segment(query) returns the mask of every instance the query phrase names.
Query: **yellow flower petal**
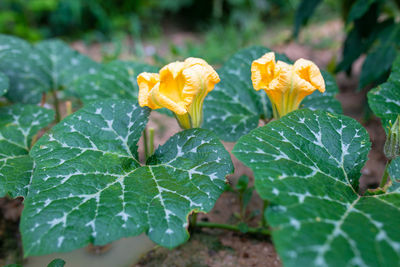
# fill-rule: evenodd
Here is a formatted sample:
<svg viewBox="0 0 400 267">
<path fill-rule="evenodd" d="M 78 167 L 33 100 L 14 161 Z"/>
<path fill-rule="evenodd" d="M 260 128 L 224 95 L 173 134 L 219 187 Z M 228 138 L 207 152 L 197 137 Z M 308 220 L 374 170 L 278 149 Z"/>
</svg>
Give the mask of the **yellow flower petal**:
<svg viewBox="0 0 400 267">
<path fill-rule="evenodd" d="M 254 61 L 253 62 L 251 68 L 251 77 L 253 84 L 254 89 L 256 90 L 265 89 L 269 88 L 271 81 L 275 79 L 276 77 L 276 70 L 275 55 L 273 52 L 269 52 L 260 58 Z"/>
<path fill-rule="evenodd" d="M 182 62 L 174 62 L 167 65 L 160 70 L 159 81 L 151 88 L 142 86 L 143 95 L 150 95 L 151 102 L 154 106 L 167 108 L 174 112 L 178 121 L 183 128 L 200 127 L 202 120 L 202 110 L 204 98 L 214 87 L 220 80 L 215 70 L 202 59 L 198 58 L 189 58 Z M 149 103 L 150 99 L 143 96 L 143 101 L 141 98 L 139 103 Z M 139 80 L 147 85 L 146 75 Z"/>
<path fill-rule="evenodd" d="M 155 86 L 151 92 L 151 97 L 152 95 L 153 102 L 157 103 L 159 106 L 164 107 L 170 110 L 179 115 L 183 115 L 183 114 L 187 113 L 186 106 L 186 105 L 183 101 L 172 99 L 167 95 L 162 93 L 161 89 L 162 83 L 160 83 L 159 86 Z M 164 84 L 164 91 L 169 88 L 167 88 Z"/>
<path fill-rule="evenodd" d="M 190 57 L 186 59 L 185 60 L 184 62 L 185 68 L 188 68 L 194 65 L 210 66 L 209 65 L 205 60 L 204 60 L 200 58 L 196 58 Z"/>
<path fill-rule="evenodd" d="M 325 92 L 325 83 L 320 71 L 318 67 L 312 62 L 308 60 L 302 59 L 300 59 L 295 62 L 294 67 L 294 71 L 297 75 L 302 81 L 298 80 L 297 82 L 301 83 L 304 87 L 305 90 L 313 90 L 313 91 L 317 89 L 321 92 Z"/>
<path fill-rule="evenodd" d="M 312 93 L 317 89 L 321 92 L 325 92 L 325 85 L 324 80 L 318 68 L 313 62 L 303 59 L 297 60 L 293 66 L 281 61 L 275 62 L 275 57 L 274 53 L 268 53 L 259 59 L 253 61 L 251 69 L 253 86 L 255 90 L 264 89 L 271 101 L 275 118 L 281 117 L 294 110 L 298 109 L 299 106 L 304 97 Z"/>
<path fill-rule="evenodd" d="M 143 72 L 145 73 L 142 73 L 137 77 L 137 81 L 139 89 L 138 100 L 141 107 L 147 106 L 151 108 L 152 109 L 156 109 L 161 108 L 161 107 L 154 103 L 152 100 L 150 93 L 154 86 L 158 83 L 159 83 L 159 74 L 155 73 L 149 73 Z"/>
</svg>

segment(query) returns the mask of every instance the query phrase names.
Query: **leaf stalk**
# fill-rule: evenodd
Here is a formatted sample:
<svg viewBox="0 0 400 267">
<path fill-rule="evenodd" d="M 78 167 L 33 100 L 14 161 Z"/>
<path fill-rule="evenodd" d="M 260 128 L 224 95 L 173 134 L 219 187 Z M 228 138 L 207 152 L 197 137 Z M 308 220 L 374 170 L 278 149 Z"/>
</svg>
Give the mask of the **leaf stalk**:
<svg viewBox="0 0 400 267">
<path fill-rule="evenodd" d="M 383 176 L 380 183 L 379 187 L 383 189 L 386 184 L 389 176 L 389 173 L 388 168 L 391 162 L 391 160 L 389 160 L 386 165 L 384 171 Z"/>
</svg>

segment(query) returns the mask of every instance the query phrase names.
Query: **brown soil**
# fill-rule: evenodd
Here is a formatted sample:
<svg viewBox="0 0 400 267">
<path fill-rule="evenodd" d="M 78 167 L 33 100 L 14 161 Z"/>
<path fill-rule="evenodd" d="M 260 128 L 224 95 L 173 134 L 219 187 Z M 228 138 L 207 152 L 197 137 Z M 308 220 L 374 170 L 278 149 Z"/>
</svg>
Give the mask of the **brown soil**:
<svg viewBox="0 0 400 267">
<path fill-rule="evenodd" d="M 274 249 L 272 242 L 267 238 L 252 237 L 242 234 L 219 230 L 202 229 L 194 233 L 189 242 L 173 250 L 157 247 L 144 256 L 140 262 L 133 266 L 257 266 L 282 266 L 279 258 Z M 365 126 L 369 133 L 373 144 L 367 165 L 363 168 L 360 187 L 362 191 L 369 187 L 376 187 L 382 174 L 386 159 L 382 151 L 385 135 L 379 120 L 373 117 L 369 121 L 363 118 L 366 92 L 355 92 L 362 59 L 355 64 L 353 77 L 349 78 L 342 74 L 337 75 L 337 80 L 340 90 L 338 97 L 343 106 L 344 114 L 355 118 Z M 301 36 L 299 44 L 294 42 L 273 46 L 274 50 L 285 53 L 293 60 L 301 57 L 313 60 L 323 68 L 339 55 L 339 45 L 342 41 L 343 37 L 341 22 L 333 21 L 322 25 L 309 28 Z M 3 198 L 0 202 L 0 265 L 17 262 L 21 259 L 22 251 L 18 226 L 18 222 L 22 206 L 20 199 L 14 200 Z M 239 202 L 237 196 L 231 192 L 225 192 L 217 202 L 213 210 L 208 214 L 199 214 L 199 220 L 206 220 L 223 223 L 238 223 L 236 215 L 239 211 Z M 155 146 L 162 144 L 171 136 L 180 130 L 174 119 L 153 112 L 148 126 L 156 128 Z M 235 173 L 227 178 L 230 184 L 236 184 L 237 180 L 243 173 L 250 177 L 250 185 L 254 183 L 252 172 L 232 156 L 235 167 Z M 332 42 L 337 45 L 322 49 L 315 48 L 316 44 L 314 39 L 307 39 L 307 34 L 319 38 L 334 36 Z M 99 46 L 87 48 L 80 43 L 75 43 L 74 47 L 100 61 L 100 50 Z M 256 211 L 260 214 L 262 209 L 262 201 L 255 193 L 250 204 L 248 214 Z M 252 226 L 258 226 L 260 215 L 252 217 L 249 223 Z M 224 143 L 225 147 L 230 151 L 233 147 L 233 143 Z M 271 38 L 266 34 L 266 46 L 271 44 Z M 175 39 L 180 40 L 184 37 L 178 35 Z M 144 152 L 140 150 L 141 158 Z"/>
</svg>

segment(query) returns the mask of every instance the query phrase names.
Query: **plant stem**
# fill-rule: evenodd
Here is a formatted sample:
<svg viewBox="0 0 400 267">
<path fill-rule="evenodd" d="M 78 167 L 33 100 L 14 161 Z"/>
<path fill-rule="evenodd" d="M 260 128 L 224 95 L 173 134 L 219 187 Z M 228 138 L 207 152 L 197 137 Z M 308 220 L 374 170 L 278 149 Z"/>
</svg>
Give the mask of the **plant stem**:
<svg viewBox="0 0 400 267">
<path fill-rule="evenodd" d="M 56 90 L 52 90 L 53 99 L 54 103 L 53 102 L 56 114 L 56 122 L 60 122 L 61 118 L 59 103 L 58 97 L 57 96 L 57 92 Z"/>
<path fill-rule="evenodd" d="M 195 212 L 194 211 L 190 218 L 189 227 L 189 228 L 193 230 L 197 225 L 197 213 Z"/>
<path fill-rule="evenodd" d="M 149 128 L 149 156 L 151 156 L 154 152 L 154 128 Z"/>
<path fill-rule="evenodd" d="M 145 160 L 147 160 L 149 156 L 148 145 L 147 129 L 147 127 L 146 127 L 143 132 L 143 138 L 144 148 Z"/>
<path fill-rule="evenodd" d="M 146 161 L 154 152 L 154 128 L 148 128 L 150 129 L 145 128 L 143 132 L 144 151 Z"/>
<path fill-rule="evenodd" d="M 383 176 L 381 181 L 379 187 L 382 188 L 386 185 L 389 175 L 388 168 L 390 164 L 391 160 L 389 160 L 386 165 L 385 168 Z"/>
<path fill-rule="evenodd" d="M 198 227 L 209 228 L 213 228 L 229 230 L 239 232 L 241 232 L 238 226 L 233 225 L 216 223 L 208 222 L 197 222 L 196 226 Z M 249 227 L 246 233 L 253 234 L 259 234 L 266 235 L 270 235 L 270 231 L 267 229 L 261 228 L 257 228 Z"/>
<path fill-rule="evenodd" d="M 264 200 L 263 203 L 262 219 L 261 222 L 262 227 L 267 227 L 267 222 L 265 218 L 265 211 L 269 204 L 269 201 L 268 200 Z"/>
<path fill-rule="evenodd" d="M 46 101 L 46 96 L 47 96 L 45 92 L 42 93 L 41 103 L 40 101 L 40 106 L 43 107 L 45 105 Z"/>
</svg>

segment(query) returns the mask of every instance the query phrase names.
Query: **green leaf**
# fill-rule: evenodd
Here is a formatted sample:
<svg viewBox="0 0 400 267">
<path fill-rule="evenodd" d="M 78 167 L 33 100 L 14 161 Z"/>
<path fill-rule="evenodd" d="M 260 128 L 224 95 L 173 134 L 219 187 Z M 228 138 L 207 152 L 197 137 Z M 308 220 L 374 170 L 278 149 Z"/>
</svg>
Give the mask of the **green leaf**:
<svg viewBox="0 0 400 267">
<path fill-rule="evenodd" d="M 10 81 L 10 89 L 6 95 L 12 102 L 30 103 L 35 104 L 41 101 L 41 93 L 51 90 L 60 88 L 67 85 L 82 75 L 88 73 L 94 73 L 99 68 L 99 64 L 80 54 L 61 41 L 57 40 L 48 40 L 40 42 L 34 47 L 21 39 L 5 35 L 0 35 L 0 71 L 7 75 Z"/>
<path fill-rule="evenodd" d="M 361 89 L 370 84 L 374 82 L 378 81 L 381 76 L 389 71 L 393 62 L 396 57 L 396 49 L 394 44 L 387 44 L 379 46 L 368 54 L 362 66 L 358 89 Z M 379 68 L 376 67 L 379 66 Z"/>
<path fill-rule="evenodd" d="M 299 110 L 253 131 L 239 140 L 233 151 L 234 155 L 253 170 L 255 177 L 255 187 L 262 198 L 273 203 L 268 209 L 267 218 L 272 228 L 274 244 L 285 266 L 396 266 L 400 257 L 400 234 L 397 229 L 400 222 L 400 196 L 399 192 L 370 196 L 362 196 L 358 194 L 357 187 L 361 169 L 366 161 L 370 146 L 369 136 L 364 128 L 353 119 L 320 111 Z"/>
<path fill-rule="evenodd" d="M 386 23 L 383 22 L 379 34 L 376 34 L 377 43 L 369 52 L 363 64 L 359 84 L 359 89 L 363 88 L 369 84 L 379 82 L 382 76 L 384 76 L 389 72 L 396 57 L 397 52 L 396 49 L 396 44 L 400 39 L 400 26 L 390 21 Z"/>
<path fill-rule="evenodd" d="M 297 8 L 295 17 L 294 36 L 297 37 L 300 31 L 300 28 L 306 24 L 314 12 L 316 8 L 322 1 L 323 0 L 302 0 Z"/>
<path fill-rule="evenodd" d="M 54 111 L 35 106 L 17 104 L 12 106 L 0 108 L 0 198 L 9 193 L 10 197 L 26 196 L 32 175 L 33 167 L 33 162 L 28 153 L 31 146 L 32 137 L 37 134 L 39 130 L 48 125 L 54 118 Z"/>
<path fill-rule="evenodd" d="M 371 43 L 365 42 L 362 38 L 360 34 L 355 27 L 347 34 L 344 44 L 342 55 L 342 59 L 336 67 L 336 72 L 343 71 L 347 71 L 351 70 L 352 65 L 356 59 L 357 60 L 369 47 Z"/>
<path fill-rule="evenodd" d="M 141 63 L 126 61 L 115 60 L 105 65 L 96 73 L 83 76 L 68 88 L 67 94 L 76 96 L 85 103 L 88 103 L 102 99 L 131 99 L 137 102 L 139 89 L 138 87 L 136 77 L 143 72 L 152 72 L 150 73 L 158 72 L 158 68 L 153 66 Z M 165 114 L 169 116 L 173 116 L 172 112 L 164 108 L 162 109 L 158 109 L 155 111 Z"/>
<path fill-rule="evenodd" d="M 0 72 L 0 97 L 4 95 L 8 90 L 9 86 L 9 81 L 8 77 L 4 74 Z"/>
<path fill-rule="evenodd" d="M 146 232 L 151 239 L 162 246 L 174 247 L 187 240 L 187 215 L 194 210 L 208 212 L 224 189 L 225 176 L 232 172 L 233 168 L 229 154 L 213 133 L 203 129 L 193 129 L 180 132 L 171 138 L 150 157 L 148 165 L 142 167 L 138 160 L 136 145 L 146 124 L 150 109 L 136 107 L 135 101 L 117 100 L 110 99 L 91 103 L 62 121 L 36 143 L 31 152 L 36 164 L 32 185 L 26 200 L 21 222 L 21 229 L 25 255 L 37 255 L 72 250 L 89 244 L 102 245 L 123 237 L 132 236 Z"/>
<path fill-rule="evenodd" d="M 357 0 L 352 6 L 350 10 L 349 14 L 347 17 L 347 22 L 345 23 L 350 23 L 355 20 L 359 19 L 367 12 L 371 5 L 375 3 L 375 2 L 379 2 L 381 0 Z"/>
<path fill-rule="evenodd" d="M 399 79 L 400 75 L 400 56 L 396 58 L 394 64 L 393 62 L 392 72 L 387 82 L 380 85 L 372 90 L 368 94 L 368 103 L 375 115 L 381 118 L 384 125 L 386 131 L 389 124 L 390 119 L 393 123 L 396 119 L 398 114 L 400 114 L 400 83 Z"/>
<path fill-rule="evenodd" d="M 393 159 L 388 168 L 389 175 L 391 179 L 392 184 L 391 185 L 388 189 L 389 192 L 396 192 L 400 193 L 400 157 L 395 157 L 397 158 Z"/>
<path fill-rule="evenodd" d="M 241 136 L 247 133 L 258 126 L 260 117 L 268 119 L 272 117 L 272 110 L 270 102 L 267 95 L 263 90 L 257 91 L 254 90 L 251 79 L 251 66 L 252 62 L 271 50 L 261 47 L 252 47 L 242 50 L 237 53 L 230 59 L 226 63 L 218 72 L 222 82 L 217 84 L 215 88 L 206 98 L 204 104 L 204 128 L 211 129 L 222 139 L 226 141 L 235 141 Z M 326 79 L 326 94 L 315 92 L 310 96 L 306 97 L 301 106 L 316 109 L 320 108 L 326 110 L 339 113 L 342 112 L 339 101 L 333 98 L 338 90 L 334 79 L 324 71 L 323 74 Z M 276 54 L 276 59 L 290 63 L 292 62 L 285 56 L 280 54 Z"/>
<path fill-rule="evenodd" d="M 36 50 L 28 43 L 18 38 L 0 34 L 0 72 L 3 72 L 9 79 L 9 89 L 6 95 L 7 98 L 14 102 L 31 103 L 36 103 L 40 102 L 42 92 L 46 91 L 49 85 L 50 78 L 43 70 L 40 60 L 40 56 Z"/>
<path fill-rule="evenodd" d="M 75 95 L 81 99 L 85 103 L 87 103 L 101 99 L 131 99 L 137 101 L 138 89 L 136 78 L 141 72 L 157 72 L 157 68 L 144 64 L 117 60 L 106 65 L 97 73 L 84 76 L 75 83 L 70 89 L 70 93 Z"/>
<path fill-rule="evenodd" d="M 353 63 L 364 53 L 367 53 L 373 44 L 378 40 L 381 42 L 392 43 L 393 42 L 387 40 L 390 36 L 396 26 L 392 19 L 388 19 L 381 22 L 378 22 L 370 18 L 369 14 L 363 14 L 367 16 L 357 20 L 354 24 L 354 26 L 347 35 L 345 40 L 344 45 L 342 56 L 342 61 L 336 66 L 336 71 L 350 71 Z M 380 69 L 375 68 L 376 72 L 380 72 Z M 375 7 L 374 7 L 368 12 L 372 12 Z M 371 65 L 376 66 L 375 63 Z"/>
<path fill-rule="evenodd" d="M 39 50 L 40 60 L 43 66 L 43 70 L 51 77 L 49 88 L 46 90 L 58 90 L 61 86 L 65 86 L 76 80 L 83 75 L 97 72 L 100 67 L 100 65 L 87 57 L 70 48 L 67 44 L 59 40 L 53 39 L 55 40 L 46 40 L 38 43 L 35 47 L 38 52 Z"/>
<path fill-rule="evenodd" d="M 64 266 L 66 262 L 64 260 L 60 259 L 55 259 L 49 263 L 47 267 L 64 267 Z"/>
</svg>

